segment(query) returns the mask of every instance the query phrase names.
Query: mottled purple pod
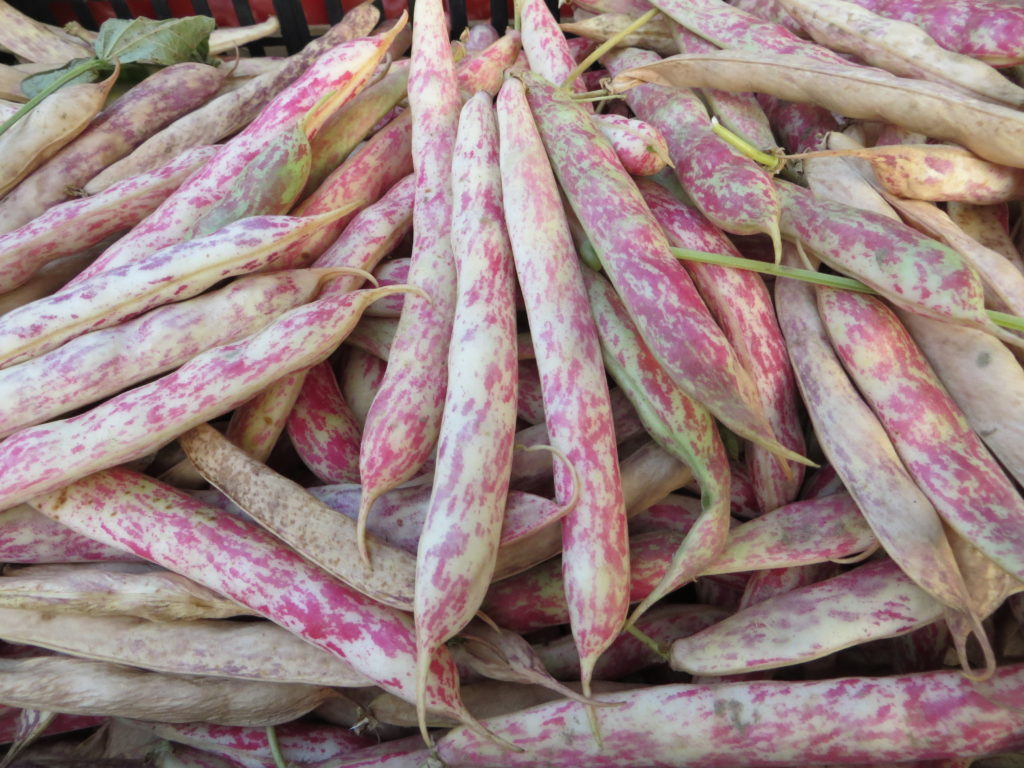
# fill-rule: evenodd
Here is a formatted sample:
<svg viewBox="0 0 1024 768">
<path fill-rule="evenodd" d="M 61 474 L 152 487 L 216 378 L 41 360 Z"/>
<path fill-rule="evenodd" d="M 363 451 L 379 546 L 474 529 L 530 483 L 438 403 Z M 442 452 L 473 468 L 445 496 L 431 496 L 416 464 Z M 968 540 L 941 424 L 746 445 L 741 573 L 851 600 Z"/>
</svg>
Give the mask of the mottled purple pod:
<svg viewBox="0 0 1024 768">
<path fill-rule="evenodd" d="M 384 492 L 413 476 L 436 446 L 447 383 L 447 358 L 454 312 L 456 274 L 450 236 L 452 212 L 451 169 L 461 104 L 443 8 L 438 0 L 428 0 L 419 7 L 413 22 L 413 50 L 409 81 L 412 168 L 416 179 L 410 280 L 429 295 L 405 302 L 395 346 L 383 382 L 368 413 L 360 451 L 360 475 L 363 488 L 358 534 L 361 540 L 374 501 Z"/>
<path fill-rule="evenodd" d="M 379 15 L 377 9 L 365 3 L 349 10 L 340 23 L 315 38 L 300 51 L 286 59 L 279 68 L 252 78 L 237 89 L 222 93 L 201 106 L 182 116 L 147 139 L 126 157 L 108 166 L 91 179 L 85 186 L 86 193 L 94 194 L 121 180 L 162 166 L 183 152 L 200 144 L 215 144 L 245 129 L 278 94 L 293 83 L 321 56 L 342 43 L 369 34 Z"/>
<path fill-rule="evenodd" d="M 205 350 L 250 336 L 282 313 L 313 298 L 324 276 L 321 271 L 285 271 L 243 278 L 218 291 L 155 309 L 137 318 L 85 334 L 45 354 L 0 371 L 0 436 L 56 417 L 179 366 Z M 212 316 L 219 318 L 217 323 L 206 322 Z"/>
<path fill-rule="evenodd" d="M 755 382 L 763 408 L 779 441 L 795 453 L 803 454 L 805 445 L 797 407 L 798 393 L 788 356 L 769 293 L 761 277 L 747 271 L 688 261 L 684 265 L 693 278 L 699 292 Z M 638 187 L 671 243 L 677 247 L 740 256 L 729 239 L 697 211 L 679 202 L 661 186 L 641 180 Z M 746 462 L 751 474 L 758 505 L 764 512 L 788 503 L 796 498 L 803 476 L 802 466 L 791 462 L 784 466 L 781 461 L 761 446 L 753 445 L 747 451 Z"/>
<path fill-rule="evenodd" d="M 394 287 L 324 298 L 284 314 L 262 330 L 241 341 L 203 352 L 173 373 L 121 394 L 76 417 L 21 430 L 0 443 L 0 465 L 3 469 L 0 485 L 0 508 L 5 509 L 39 494 L 58 489 L 79 477 L 144 456 L 193 427 L 231 410 L 284 376 L 322 361 L 334 350 L 352 328 L 364 306 Z M 76 456 L 72 463 L 65 460 L 68 454 Z"/>
<path fill-rule="evenodd" d="M 196 148 L 154 171 L 128 179 L 99 194 L 58 204 L 22 226 L 0 237 L 0 292 L 10 291 L 26 282 L 42 266 L 60 257 L 73 254 L 102 242 L 105 238 L 135 225 L 149 214 L 193 172 L 216 153 L 217 148 L 205 146 Z"/>
<path fill-rule="evenodd" d="M 329 364 L 324 362 L 307 370 L 305 381 L 288 419 L 287 428 L 290 440 L 305 465 L 324 483 L 358 482 L 358 457 L 360 430 L 342 394 Z"/>
<path fill-rule="evenodd" d="M 673 642 L 671 661 L 673 668 L 696 674 L 720 675 L 769 669 L 802 663 L 860 643 L 906 633 L 942 618 L 944 606 L 916 585 L 890 559 L 861 566 L 840 576 L 776 596 L 740 611 L 702 632 Z"/>
<path fill-rule="evenodd" d="M 195 108 L 211 97 L 219 87 L 228 69 L 190 62 L 175 65 L 161 69 L 138 84 L 96 117 L 85 131 L 22 181 L 0 204 L 0 232 L 9 232 L 27 223 L 50 207 L 73 197 L 68 190 L 83 185 L 102 168 L 125 155 L 151 134 L 182 114 Z"/>
<path fill-rule="evenodd" d="M 576 503 L 563 522 L 561 536 L 549 536 L 546 545 L 534 540 L 529 548 L 520 548 L 520 559 L 507 551 L 496 571 L 513 574 L 539 553 L 565 551 L 564 580 L 574 636 L 582 663 L 581 681 L 586 694 L 594 663 L 621 630 L 628 606 L 628 548 L 624 495 L 616 452 L 616 429 L 598 337 L 557 184 L 520 81 L 509 78 L 499 94 L 497 108 L 500 131 L 500 155 L 506 222 L 530 326 L 541 384 L 548 442 L 564 454 L 576 477 L 559 461 L 554 467 L 556 501 L 566 505 L 576 494 Z M 513 464 L 513 483 L 518 474 Z"/>
<path fill-rule="evenodd" d="M 624 172 L 612 148 L 593 125 L 591 118 L 552 86 L 525 72 L 528 99 L 562 188 L 587 231 L 605 269 L 640 332 L 663 368 L 682 389 L 738 434 L 791 459 L 803 460 L 779 444 L 759 403 L 753 381 L 703 303 L 685 269 L 672 257 L 668 243 L 630 177 Z M 681 340 L 685 340 L 686 354 L 682 354 Z"/>
<path fill-rule="evenodd" d="M 895 314 L 876 298 L 820 287 L 818 295 L 819 311 L 839 358 L 889 434 L 895 448 L 912 476 L 945 520 L 956 531 L 1018 579 L 1024 578 L 1023 542 L 1018 540 L 1024 531 L 1024 500 L 970 427 Z"/>
<path fill-rule="evenodd" d="M 953 609 L 967 610 L 969 597 L 935 509 L 904 466 L 885 430 L 855 388 L 833 350 L 819 315 L 813 286 L 782 279 L 776 281 L 776 307 L 800 389 L 821 447 L 888 554 L 925 590 Z"/>
<path fill-rule="evenodd" d="M 565 700 L 485 721 L 485 725 L 504 738 L 523 741 L 524 753 L 508 753 L 461 727 L 438 740 L 438 755 L 449 764 L 490 768 L 524 766 L 615 768 L 626 763 L 637 768 L 672 765 L 705 768 L 742 764 L 749 767 L 830 763 L 876 763 L 884 759 L 898 762 L 998 753 L 1021 748 L 1024 666 L 1008 665 L 983 684 L 968 680 L 958 671 L 938 671 L 918 675 L 832 679 L 820 681 L 762 681 L 705 685 L 678 684 L 598 696 L 621 704 L 596 711 L 603 738 L 601 746 L 589 737 L 590 725 L 586 706 Z M 935 711 L 947 714 L 939 720 L 932 716 Z"/>
<path fill-rule="evenodd" d="M 636 114 L 659 129 L 665 138 L 677 178 L 699 209 L 717 226 L 733 234 L 743 235 L 765 233 L 778 242 L 779 203 L 769 175 L 759 166 L 730 147 L 713 133 L 706 109 L 694 91 L 669 88 L 659 85 L 641 85 L 628 91 L 625 99 Z M 605 56 L 602 60 L 614 76 L 630 68 L 659 61 L 658 55 L 637 49 L 624 49 Z"/>
<path fill-rule="evenodd" d="M 448 375 L 431 496 L 417 551 L 414 614 L 416 630 L 419 685 L 425 686 L 431 655 L 470 621 L 482 602 L 495 565 L 510 478 L 516 419 L 516 330 L 512 252 L 504 221 L 498 142 L 498 125 L 489 93 L 479 92 L 466 103 L 460 115 L 451 168 L 452 200 L 451 245 L 458 277 L 447 369 Z M 424 723 L 425 703 L 422 695 L 416 700 L 422 734 L 428 739 Z"/>
<path fill-rule="evenodd" d="M 711 415 L 681 390 L 658 364 L 647 345 L 641 339 L 624 306 L 609 283 L 589 269 L 585 276 L 592 311 L 601 339 L 605 367 L 632 402 L 648 432 L 666 451 L 691 468 L 701 488 L 702 513 L 679 548 L 663 578 L 630 616 L 632 622 L 665 595 L 693 579 L 715 559 L 724 546 L 729 527 L 729 465 L 727 456 Z"/>
<path fill-rule="evenodd" d="M 83 533 L 130 548 L 133 552 L 193 579 L 253 609 L 288 630 L 337 655 L 378 684 L 410 701 L 414 696 L 414 635 L 411 621 L 404 613 L 382 606 L 332 578 L 255 525 L 208 508 L 166 485 L 121 468 L 97 474 L 53 494 L 37 497 L 32 503 L 43 513 Z M 428 705 L 465 722 L 473 722 L 458 700 L 456 671 L 451 657 L 444 651 L 434 656 Z M 231 559 L 223 556 L 225 549 L 235 553 Z M 182 547 L 178 540 L 188 540 L 188 546 Z"/>
<path fill-rule="evenodd" d="M 651 124 L 641 120 L 612 114 L 595 115 L 595 121 L 607 139 L 612 143 L 625 170 L 633 176 L 647 176 L 656 174 L 672 162 L 669 156 L 666 140 L 659 130 Z"/>
</svg>

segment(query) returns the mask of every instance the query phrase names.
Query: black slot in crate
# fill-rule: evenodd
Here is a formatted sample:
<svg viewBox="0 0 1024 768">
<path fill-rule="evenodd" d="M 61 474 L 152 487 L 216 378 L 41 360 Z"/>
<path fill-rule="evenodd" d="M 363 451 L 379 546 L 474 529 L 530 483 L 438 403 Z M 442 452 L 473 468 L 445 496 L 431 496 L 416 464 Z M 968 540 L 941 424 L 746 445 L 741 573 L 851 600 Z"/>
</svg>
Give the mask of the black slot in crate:
<svg viewBox="0 0 1024 768">
<path fill-rule="evenodd" d="M 250 25 L 263 20 L 269 11 L 278 17 L 281 29 L 281 36 L 266 38 L 246 46 L 251 55 L 263 55 L 265 48 L 271 46 L 284 46 L 290 54 L 300 50 L 316 33 L 317 23 L 330 24 L 339 22 L 344 14 L 342 0 L 230 0 L 230 8 L 239 25 Z M 37 20 L 57 25 L 71 16 L 86 28 L 94 30 L 108 17 L 133 18 L 141 4 L 122 0 L 54 0 L 50 2 L 38 0 L 10 0 L 12 5 Z M 506 26 L 510 16 L 510 0 L 458 0 L 446 0 L 450 11 L 453 35 L 457 36 L 470 21 L 489 17 L 492 24 L 501 32 Z M 214 0 L 216 6 L 212 9 L 210 0 L 147 0 L 153 18 L 163 19 L 192 14 L 213 16 L 224 10 L 228 0 Z M 393 10 L 395 6 L 382 0 L 373 1 L 383 12 Z M 553 12 L 557 13 L 558 0 L 545 0 Z M 415 0 L 406 0 L 411 14 L 415 13 Z"/>
</svg>

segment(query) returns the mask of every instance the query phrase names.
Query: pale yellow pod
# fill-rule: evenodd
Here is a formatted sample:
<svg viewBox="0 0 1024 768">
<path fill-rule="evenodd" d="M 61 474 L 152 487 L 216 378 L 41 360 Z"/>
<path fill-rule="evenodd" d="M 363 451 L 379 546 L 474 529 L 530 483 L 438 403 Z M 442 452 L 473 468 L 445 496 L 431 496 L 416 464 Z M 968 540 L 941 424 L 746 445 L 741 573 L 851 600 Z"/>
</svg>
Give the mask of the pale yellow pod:
<svg viewBox="0 0 1024 768">
<path fill-rule="evenodd" d="M 59 65 L 76 58 L 91 57 L 93 53 L 91 47 L 85 42 L 61 29 L 38 22 L 20 11 L 4 0 L 0 0 L 0 46 L 28 62 L 44 62 Z"/>
<path fill-rule="evenodd" d="M 209 37 L 209 51 L 211 55 L 229 53 L 238 47 L 254 41 L 280 34 L 280 25 L 276 16 L 270 16 L 262 23 L 244 26 L 219 28 L 212 31 Z"/>
<path fill-rule="evenodd" d="M 838 52 L 852 53 L 868 63 L 902 76 L 928 80 L 953 86 L 979 96 L 1015 106 L 1024 105 L 1024 90 L 1010 82 L 991 66 L 972 57 L 950 51 L 942 47 L 926 32 L 917 25 L 884 17 L 847 0 L 779 0 L 779 4 L 799 22 L 814 40 Z"/>
<path fill-rule="evenodd" d="M 103 108 L 109 93 L 117 78 L 119 67 L 110 77 L 98 83 L 84 83 L 67 86 L 48 96 L 0 137 L 0 197 L 10 191 L 25 177 L 79 135 Z"/>
</svg>

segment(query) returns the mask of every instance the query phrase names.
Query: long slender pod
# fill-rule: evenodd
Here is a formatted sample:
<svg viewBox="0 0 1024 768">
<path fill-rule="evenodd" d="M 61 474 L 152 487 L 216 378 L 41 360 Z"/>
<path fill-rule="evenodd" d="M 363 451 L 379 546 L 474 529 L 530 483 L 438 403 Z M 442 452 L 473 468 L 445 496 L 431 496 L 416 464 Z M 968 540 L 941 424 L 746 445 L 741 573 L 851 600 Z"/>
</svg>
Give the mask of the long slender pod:
<svg viewBox="0 0 1024 768">
<path fill-rule="evenodd" d="M 431 496 L 417 551 L 414 613 L 417 639 L 418 683 L 422 691 L 433 652 L 464 627 L 478 611 L 495 565 L 511 469 L 516 420 L 516 334 L 512 252 L 504 222 L 498 151 L 498 125 L 489 94 L 481 91 L 467 101 L 460 114 L 451 170 L 452 199 L 451 244 L 458 274 L 456 302 L 447 364 L 448 378 Z M 429 741 L 425 723 L 425 702 L 421 693 L 416 702 L 424 739 Z"/>
<path fill-rule="evenodd" d="M 327 217 L 252 217 L 235 223 L 214 234 L 164 249 L 138 261 L 68 286 L 50 296 L 14 310 L 0 318 L 0 368 L 39 356 L 90 331 L 106 328 L 160 306 L 195 296 L 220 280 L 269 267 L 286 267 L 300 255 L 304 239 L 324 221 Z"/>
<path fill-rule="evenodd" d="M 86 334 L 50 352 L 0 371 L 0 436 L 51 419 L 181 365 L 207 349 L 241 339 L 253 333 L 284 312 L 313 298 L 324 275 L 313 270 L 290 270 L 240 279 L 220 290 L 153 310 L 137 318 Z M 211 315 L 219 318 L 215 324 L 206 321 Z"/>
<path fill-rule="evenodd" d="M 0 291 L 10 291 L 26 282 L 40 268 L 51 261 L 100 243 L 107 237 L 135 225 L 150 213 L 194 171 L 216 153 L 216 147 L 200 146 L 182 155 L 157 170 L 125 180 L 100 194 L 59 204 L 15 230 L 0 237 Z"/>
<path fill-rule="evenodd" d="M 392 187 L 376 202 L 352 217 L 341 236 L 317 258 L 313 266 L 319 268 L 348 267 L 368 271 L 401 239 L 411 226 L 414 185 L 413 177 L 407 176 Z M 265 460 L 287 425 L 287 420 L 300 394 L 305 376 L 303 371 L 284 378 L 234 412 L 228 432 L 229 438 L 257 460 Z M 360 287 L 361 277 L 341 275 L 324 287 L 325 293 L 343 293 Z M 360 423 L 361 432 L 365 416 Z"/>
<path fill-rule="evenodd" d="M 94 194 L 122 179 L 159 167 L 186 150 L 199 144 L 214 144 L 242 130 L 257 117 L 270 101 L 302 75 L 319 57 L 338 45 L 370 33 L 380 13 L 372 6 L 364 3 L 346 13 L 341 22 L 314 39 L 299 52 L 289 57 L 279 69 L 255 77 L 236 90 L 221 94 L 198 108 L 182 116 L 138 146 L 131 154 L 99 172 L 84 186 L 87 193 Z"/>
<path fill-rule="evenodd" d="M 820 313 L 839 358 L 889 434 L 896 450 L 913 477 L 949 525 L 1016 578 L 1024 578 L 1021 535 L 1024 530 L 1024 501 L 968 423 L 893 312 L 875 298 L 822 287 L 817 290 Z"/>
<path fill-rule="evenodd" d="M 120 548 L 110 547 L 78 534 L 46 518 L 26 504 L 21 504 L 0 512 L 0 561 L 7 563 L 69 563 L 99 561 L 110 561 L 134 559 L 132 555 Z"/>
<path fill-rule="evenodd" d="M 436 445 L 446 388 L 448 347 L 451 336 L 455 298 L 455 268 L 450 239 L 452 207 L 451 166 L 461 104 L 442 5 L 436 0 L 420 2 L 413 23 L 413 50 L 409 81 L 412 159 L 416 182 L 413 228 L 414 236 L 410 282 L 422 288 L 430 296 L 406 301 L 384 380 L 367 416 L 360 452 L 360 476 L 363 488 L 358 537 L 362 548 L 366 517 L 380 494 L 414 475 Z"/>
<path fill-rule="evenodd" d="M 528 751 L 516 754 L 503 752 L 465 729 L 456 729 L 438 741 L 438 754 L 448 765 L 472 765 L 479 768 L 524 766 L 566 768 L 582 765 L 611 768 L 627 763 L 638 768 L 664 767 L 713 768 L 740 764 L 753 767 L 831 763 L 877 764 L 880 760 L 905 761 L 994 754 L 1021 747 L 1024 667 L 1009 664 L 983 685 L 965 679 L 958 670 L 900 676 L 840 678 L 820 681 L 762 681 L 705 685 L 679 684 L 601 695 L 599 699 L 622 702 L 619 707 L 597 710 L 605 740 L 601 748 L 587 737 L 588 725 L 586 706 L 571 701 L 555 702 L 484 722 L 500 736 L 527 741 Z"/>
<path fill-rule="evenodd" d="M 742 610 L 701 632 L 672 642 L 671 658 L 673 668 L 699 675 L 721 675 L 768 669 L 802 663 L 857 644 L 907 633 L 941 619 L 944 606 L 915 584 L 889 559 L 861 566 L 839 576 L 772 597 Z"/>
<path fill-rule="evenodd" d="M 763 169 L 734 150 L 714 135 L 706 109 L 697 94 L 689 90 L 672 89 L 659 85 L 645 85 L 631 89 L 624 97 L 638 116 L 658 128 L 665 137 L 677 177 L 700 210 L 717 226 L 733 234 L 747 235 L 761 233 L 768 234 L 777 245 L 779 238 L 779 202 L 770 178 Z M 627 69 L 659 61 L 657 55 L 637 49 L 624 49 L 602 58 L 614 76 Z"/>
<path fill-rule="evenodd" d="M 0 466 L 4 467 L 0 487 L 0 508 L 5 509 L 38 494 L 52 491 L 90 473 L 144 456 L 191 428 L 231 410 L 279 378 L 324 360 L 351 329 L 363 308 L 381 295 L 403 289 L 391 287 L 321 299 L 286 313 L 259 332 L 237 343 L 216 347 L 197 356 L 175 372 L 113 398 L 78 416 L 21 430 L 0 443 Z"/>
<path fill-rule="evenodd" d="M 95 474 L 57 492 L 34 498 L 33 506 L 54 519 L 102 541 L 130 548 L 133 552 L 188 577 L 252 609 L 308 641 L 335 654 L 386 689 L 409 701 L 414 699 L 415 642 L 412 622 L 405 614 L 379 604 L 333 578 L 251 523 L 213 510 L 170 487 L 129 470 L 117 469 Z M 472 722 L 458 700 L 455 664 L 446 651 L 434 656 L 428 706 L 465 722 Z M 230 551 L 233 556 L 225 559 L 223 552 Z"/>
<path fill-rule="evenodd" d="M 820 445 L 890 557 L 922 588 L 948 606 L 966 611 L 970 600 L 935 508 L 907 471 L 881 424 L 854 388 L 836 356 L 818 314 L 813 287 L 783 279 L 776 282 L 776 308 L 800 389 Z"/>
<path fill-rule="evenodd" d="M 566 39 L 555 18 L 545 3 L 540 0 L 524 0 L 520 5 L 522 44 L 530 69 L 552 83 L 562 84 L 576 66 L 576 61 L 569 49 Z M 570 86 L 573 91 L 582 92 L 586 90 L 582 80 L 578 77 Z"/>
<path fill-rule="evenodd" d="M 499 94 L 497 103 L 505 216 L 540 373 L 547 430 L 551 445 L 565 455 L 578 477 L 578 501 L 562 523 L 562 543 L 565 553 L 563 572 L 573 634 L 579 653 L 584 694 L 588 693 L 594 664 L 620 631 L 628 608 L 628 549 L 624 502 L 607 382 L 601 358 L 600 344 L 559 192 L 521 83 L 510 78 Z M 567 504 L 573 493 L 570 471 L 559 463 L 555 467 L 556 501 Z"/>
<path fill-rule="evenodd" d="M 178 116 L 189 111 L 210 98 L 221 84 L 226 69 L 190 62 L 165 68 L 148 77 L 98 115 L 80 135 L 27 177 L 5 197 L 0 205 L 0 230 L 5 233 L 18 228 L 42 213 L 49 207 L 72 198 L 68 190 L 85 184 L 98 170 L 125 155 L 151 134 Z"/>
<path fill-rule="evenodd" d="M 86 614 L 52 613 L 44 609 L 0 608 L 0 637 L 7 641 L 47 648 L 68 655 L 174 674 L 195 675 L 270 682 L 349 687 L 368 685 L 373 682 L 333 654 L 328 654 L 269 621 L 251 622 L 244 624 L 215 620 L 201 620 L 162 622 L 127 616 L 99 616 Z"/>
<path fill-rule="evenodd" d="M 106 252 L 78 278 L 83 279 L 132 261 L 185 239 L 196 221 L 235 181 L 238 170 L 255 157 L 287 127 L 318 105 L 325 110 L 344 103 L 363 87 L 374 70 L 396 31 L 389 35 L 356 40 L 337 46 L 316 60 L 303 76 L 273 99 L 249 125 L 221 148 L 217 155 L 198 173 L 189 179 L 154 212 Z"/>
<path fill-rule="evenodd" d="M 1024 423 L 1021 419 L 1024 406 L 1024 368 L 1005 345 L 987 334 L 967 328 L 951 328 L 947 324 L 907 312 L 900 312 L 900 318 L 948 392 L 952 396 L 974 430 L 1019 484 L 1024 482 Z"/>
<path fill-rule="evenodd" d="M 357 555 L 354 538 L 354 523 L 347 517 L 337 514 L 297 484 L 247 455 L 209 425 L 200 425 L 179 437 L 181 445 L 202 475 L 258 523 L 328 573 L 382 604 L 408 611 L 412 606 L 415 563 L 409 554 L 381 541 L 371 540 L 370 545 L 377 557 L 375 569 L 369 569 Z"/>
<path fill-rule="evenodd" d="M 682 391 L 657 363 L 649 348 L 640 337 L 625 308 L 608 281 L 589 271 L 585 276 L 592 311 L 599 332 L 606 368 L 630 399 L 649 433 L 666 451 L 689 466 L 700 486 L 702 512 L 676 553 L 666 573 L 630 616 L 630 624 L 665 595 L 693 579 L 713 561 L 724 547 L 729 528 L 730 484 L 729 461 L 711 415 Z"/>
<path fill-rule="evenodd" d="M 977 273 L 951 248 L 885 216 L 855 209 L 835 202 L 816 199 L 810 192 L 796 185 L 776 179 L 783 205 L 782 227 L 785 238 L 801 243 L 830 266 L 867 284 L 898 306 L 926 316 L 987 331 L 1006 341 L 1021 344 L 1019 337 L 994 325 L 985 312 L 983 286 Z"/>
<path fill-rule="evenodd" d="M 1024 132 L 1024 118 L 1017 109 L 972 98 L 930 82 L 899 77 L 875 68 L 854 66 L 834 53 L 825 58 L 808 56 L 806 50 L 788 53 L 764 53 L 757 50 L 731 50 L 712 53 L 680 55 L 618 74 L 610 85 L 613 92 L 621 92 L 645 81 L 678 87 L 710 87 L 742 92 L 756 91 L 790 101 L 814 104 L 848 117 L 895 124 L 913 131 L 961 144 L 987 160 L 1012 167 L 1024 167 L 1024 150 L 1020 150 L 1020 139 Z"/>
<path fill-rule="evenodd" d="M 527 96 L 561 186 L 587 232 L 608 275 L 656 358 L 676 383 L 733 431 L 790 459 L 806 461 L 779 444 L 758 401 L 755 386 L 725 336 L 712 319 L 684 268 L 673 259 L 666 239 L 635 186 L 589 116 L 549 84 L 528 73 L 523 73 Z M 686 339 L 685 355 L 678 341 Z"/>
<path fill-rule="evenodd" d="M 703 298 L 754 380 L 765 411 L 780 442 L 795 453 L 803 454 L 805 447 L 797 406 L 798 394 L 792 370 L 770 296 L 761 277 L 748 272 L 688 261 L 686 266 Z M 673 246 L 736 255 L 740 254 L 727 238 L 696 211 L 678 202 L 661 186 L 640 179 L 637 184 Z M 779 460 L 759 445 L 751 445 L 746 456 L 760 509 L 766 511 L 782 506 L 796 498 L 803 478 L 803 466 L 792 462 L 782 468 Z"/>
</svg>

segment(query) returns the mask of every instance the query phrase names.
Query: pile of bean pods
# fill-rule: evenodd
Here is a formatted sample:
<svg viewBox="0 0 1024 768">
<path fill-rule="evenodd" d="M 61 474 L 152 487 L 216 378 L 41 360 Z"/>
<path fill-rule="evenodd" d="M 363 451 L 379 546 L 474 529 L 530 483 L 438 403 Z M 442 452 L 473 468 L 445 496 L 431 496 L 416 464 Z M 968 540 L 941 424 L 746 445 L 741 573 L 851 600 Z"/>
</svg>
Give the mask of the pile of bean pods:
<svg viewBox="0 0 1024 768">
<path fill-rule="evenodd" d="M 0 743 L 9 745 L 0 766 L 213 768 L 476 767 L 1016 766 L 1024 741 L 1024 327 L 1024 4 L 1003 0 L 577 0 L 556 19 L 542 0 L 520 0 L 504 33 L 483 22 L 450 31 L 441 0 L 416 0 L 413 18 L 385 19 L 364 3 L 294 56 L 167 65 L 125 90 L 107 80 L 66 85 L 0 137 Z M 24 63 L 0 66 L 0 117 L 22 110 L 19 83 L 33 67 L 89 55 L 89 37 L 36 23 L 0 2 L 0 43 Z"/>
</svg>

